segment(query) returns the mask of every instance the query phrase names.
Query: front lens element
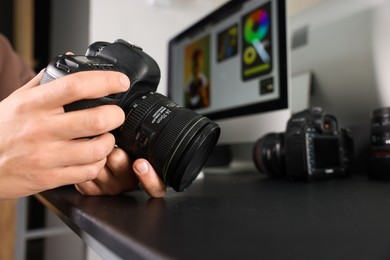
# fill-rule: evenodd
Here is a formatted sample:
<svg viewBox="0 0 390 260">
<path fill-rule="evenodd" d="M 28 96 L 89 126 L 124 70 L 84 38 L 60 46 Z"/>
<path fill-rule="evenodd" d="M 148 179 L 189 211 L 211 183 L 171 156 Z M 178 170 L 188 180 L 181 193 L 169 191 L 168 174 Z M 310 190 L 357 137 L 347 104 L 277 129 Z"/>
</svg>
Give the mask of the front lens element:
<svg viewBox="0 0 390 260">
<path fill-rule="evenodd" d="M 116 130 L 115 135 L 119 146 L 129 153 L 132 158 L 145 158 L 150 162 L 163 181 L 177 191 L 182 191 L 188 187 L 201 171 L 208 157 L 217 143 L 220 132 L 219 126 L 215 123 L 191 110 L 179 106 L 161 94 L 150 92 L 140 96 L 133 102 L 123 109 L 127 112 L 127 117 L 123 126 Z"/>
</svg>

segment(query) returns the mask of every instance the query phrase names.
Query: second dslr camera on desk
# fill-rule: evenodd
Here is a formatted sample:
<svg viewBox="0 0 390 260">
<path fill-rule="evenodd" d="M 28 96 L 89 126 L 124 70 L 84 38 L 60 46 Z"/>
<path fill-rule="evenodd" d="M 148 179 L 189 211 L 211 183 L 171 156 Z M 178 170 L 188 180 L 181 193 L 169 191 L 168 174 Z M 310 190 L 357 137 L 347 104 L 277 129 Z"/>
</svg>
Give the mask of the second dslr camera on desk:
<svg viewBox="0 0 390 260">
<path fill-rule="evenodd" d="M 346 129 L 339 127 L 336 117 L 324 113 L 321 108 L 315 107 L 295 114 L 289 119 L 285 133 L 269 133 L 259 139 L 255 144 L 253 151 L 253 156 L 254 162 L 259 171 L 274 177 L 286 177 L 296 180 L 314 180 L 335 177 L 344 177 L 349 175 L 351 169 L 353 154 L 353 141 L 349 131 Z"/>
</svg>

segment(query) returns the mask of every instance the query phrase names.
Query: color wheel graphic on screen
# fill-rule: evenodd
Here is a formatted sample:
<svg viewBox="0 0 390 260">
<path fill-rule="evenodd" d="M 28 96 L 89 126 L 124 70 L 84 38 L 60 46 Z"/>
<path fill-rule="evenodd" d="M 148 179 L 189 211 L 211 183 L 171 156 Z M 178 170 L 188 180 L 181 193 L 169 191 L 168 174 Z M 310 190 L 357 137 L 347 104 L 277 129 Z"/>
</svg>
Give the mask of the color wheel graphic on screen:
<svg viewBox="0 0 390 260">
<path fill-rule="evenodd" d="M 242 25 L 243 41 L 242 62 L 243 68 L 242 75 L 244 80 L 245 80 L 260 76 L 270 72 L 272 59 L 271 54 L 271 33 L 270 4 L 267 5 L 255 10 L 243 17 Z"/>
<path fill-rule="evenodd" d="M 253 45 L 257 52 L 257 53 L 262 59 L 265 63 L 269 63 L 270 58 L 261 41 L 264 39 L 269 29 L 269 18 L 267 12 L 261 9 L 252 13 L 248 18 L 244 26 L 244 34 L 245 40 L 249 43 Z"/>
</svg>

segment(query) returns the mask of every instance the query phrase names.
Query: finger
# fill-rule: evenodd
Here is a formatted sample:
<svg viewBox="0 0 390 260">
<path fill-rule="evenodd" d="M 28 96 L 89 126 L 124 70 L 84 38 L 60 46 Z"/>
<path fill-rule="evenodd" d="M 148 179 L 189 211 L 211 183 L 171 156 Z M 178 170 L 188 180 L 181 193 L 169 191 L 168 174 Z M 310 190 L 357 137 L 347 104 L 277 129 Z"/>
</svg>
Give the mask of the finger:
<svg viewBox="0 0 390 260">
<path fill-rule="evenodd" d="M 99 186 L 93 181 L 87 181 L 87 182 L 76 184 L 75 183 L 75 187 L 81 194 L 91 196 L 97 196 L 102 195 L 104 194 Z"/>
<path fill-rule="evenodd" d="M 105 160 L 108 155 L 112 150 L 115 144 L 115 139 L 113 135 L 109 133 L 107 133 L 91 139 L 87 138 L 83 139 L 78 139 L 66 142 L 56 142 L 51 149 L 47 151 L 44 157 L 45 159 L 45 168 L 51 168 L 74 166 L 94 163 L 98 161 Z M 55 153 L 50 151 L 59 151 Z"/>
<path fill-rule="evenodd" d="M 60 140 L 64 139 L 66 140 L 84 137 L 99 135 L 117 128 L 124 123 L 125 116 L 124 112 L 120 107 L 113 105 L 105 105 L 89 109 L 74 111 L 63 114 L 53 116 L 50 123 L 53 127 L 49 128 L 51 136 L 56 136 Z"/>
<path fill-rule="evenodd" d="M 107 158 L 106 166 L 101 171 L 96 179 L 83 183 L 76 185 L 76 189 L 81 193 L 85 195 L 95 196 L 98 195 L 114 195 L 119 194 L 126 191 L 131 191 L 137 188 L 139 182 L 137 178 L 133 172 L 132 174 L 131 164 L 131 160 L 127 154 L 122 149 L 118 148 L 114 148 L 114 149 Z"/>
<path fill-rule="evenodd" d="M 126 152 L 120 148 L 115 147 L 112 151 L 107 158 L 106 168 L 108 168 L 112 174 L 122 185 L 124 191 L 135 190 L 138 186 L 139 181 L 135 174 L 133 173 L 132 168 L 132 161 Z"/>
<path fill-rule="evenodd" d="M 87 182 L 96 178 L 103 168 L 106 162 L 106 157 L 102 160 L 94 163 L 82 165 L 72 166 L 66 167 L 62 167 L 55 170 L 50 170 L 49 174 L 45 174 L 45 178 L 44 180 L 45 184 L 39 183 L 39 187 L 41 190 L 45 190 L 67 185 L 83 183 Z"/>
<path fill-rule="evenodd" d="M 78 185 L 80 189 L 84 195 L 116 195 L 122 193 L 126 191 L 131 191 L 137 188 L 138 180 L 132 178 L 122 179 L 117 177 L 106 165 L 95 179 Z M 127 176 L 130 176 L 130 172 L 127 172 Z"/>
<path fill-rule="evenodd" d="M 38 86 L 40 83 L 41 78 L 43 74 L 44 70 L 41 70 L 36 76 L 23 86 L 13 92 L 15 93 L 20 92 L 25 90 L 28 89 Z"/>
<path fill-rule="evenodd" d="M 95 180 L 89 181 L 96 184 L 100 191 L 98 194 L 101 195 L 105 194 L 106 195 L 113 195 L 120 194 L 124 189 L 123 185 L 122 184 L 114 175 L 106 165 L 99 174 Z M 90 193 L 85 193 L 88 194 Z"/>
<path fill-rule="evenodd" d="M 118 72 L 108 71 L 85 71 L 82 72 L 71 74 L 37 87 L 35 92 L 31 93 L 30 101 L 32 99 L 37 106 L 43 106 L 49 108 L 56 108 L 59 106 L 63 106 L 79 100 L 97 98 L 109 95 L 110 94 L 126 91 L 130 85 L 130 81 L 126 75 Z"/>
<path fill-rule="evenodd" d="M 131 164 L 132 162 L 130 158 L 126 152 L 120 148 L 116 147 L 115 147 L 108 157 L 107 160 L 107 165 L 110 169 L 111 171 L 116 172 L 130 172 L 131 170 Z"/>
<path fill-rule="evenodd" d="M 132 173 L 131 164 L 132 163 L 130 158 L 125 151 L 119 148 L 114 148 L 112 152 L 108 155 L 106 165 L 105 167 L 99 175 L 93 182 L 99 187 L 103 194 L 115 195 L 121 193 L 125 191 L 130 191 L 136 189 L 138 186 L 139 181 L 138 180 L 134 173 Z"/>
<path fill-rule="evenodd" d="M 163 182 L 159 177 L 153 168 L 148 162 L 147 160 L 143 159 L 139 159 L 135 161 L 133 165 L 133 169 L 137 176 L 140 182 L 145 190 L 149 195 L 150 196 L 154 198 L 160 198 L 165 196 L 166 188 L 165 184 Z"/>
</svg>

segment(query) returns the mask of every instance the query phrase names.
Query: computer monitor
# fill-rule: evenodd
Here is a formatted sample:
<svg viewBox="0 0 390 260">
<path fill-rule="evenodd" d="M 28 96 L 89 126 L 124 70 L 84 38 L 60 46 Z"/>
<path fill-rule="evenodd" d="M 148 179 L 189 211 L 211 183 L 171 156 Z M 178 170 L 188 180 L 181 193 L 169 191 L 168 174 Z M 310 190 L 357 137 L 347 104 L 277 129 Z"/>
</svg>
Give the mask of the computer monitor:
<svg viewBox="0 0 390 260">
<path fill-rule="evenodd" d="M 168 97 L 184 107 L 190 108 L 206 116 L 220 124 L 222 130 L 219 144 L 248 144 L 253 145 L 257 139 L 269 132 L 280 132 L 285 131 L 287 121 L 291 115 L 289 96 L 289 74 L 288 57 L 286 4 L 285 0 L 233 0 L 225 4 L 171 39 L 169 43 L 168 68 Z"/>
</svg>

